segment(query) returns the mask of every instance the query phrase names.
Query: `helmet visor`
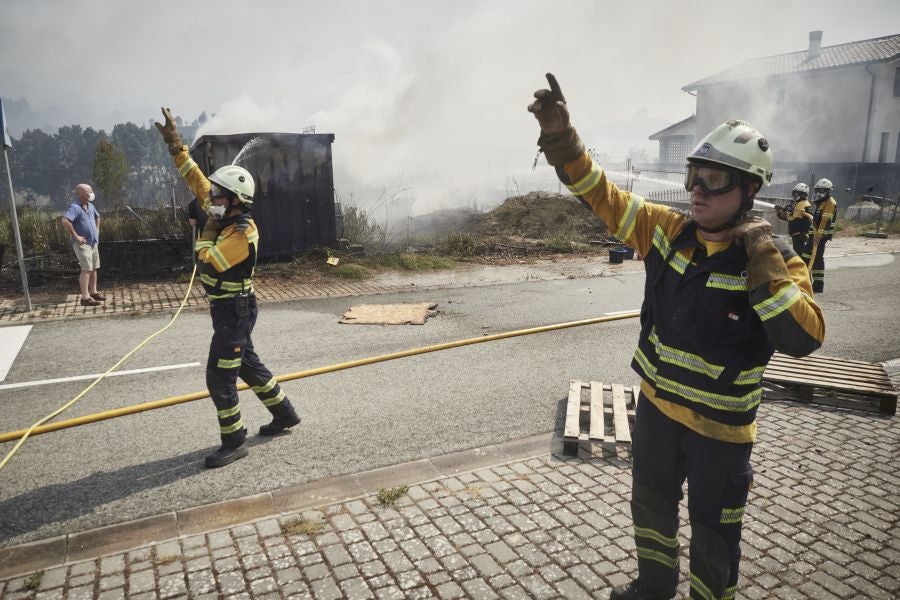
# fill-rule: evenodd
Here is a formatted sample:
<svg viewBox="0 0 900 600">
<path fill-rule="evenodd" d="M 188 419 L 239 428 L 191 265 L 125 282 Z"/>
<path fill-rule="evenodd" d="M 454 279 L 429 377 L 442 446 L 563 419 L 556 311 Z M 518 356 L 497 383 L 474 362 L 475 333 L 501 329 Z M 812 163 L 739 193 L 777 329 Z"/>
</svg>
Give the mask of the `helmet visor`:
<svg viewBox="0 0 900 600">
<path fill-rule="evenodd" d="M 732 170 L 714 167 L 707 165 L 701 165 L 689 163 L 687 169 L 685 180 L 685 188 L 690 192 L 698 183 L 702 190 L 709 194 L 724 194 L 735 188 L 740 182 L 740 176 Z"/>
<path fill-rule="evenodd" d="M 211 183 L 209 194 L 210 199 L 222 198 L 227 196 L 227 192 L 221 187 L 215 183 Z"/>
</svg>

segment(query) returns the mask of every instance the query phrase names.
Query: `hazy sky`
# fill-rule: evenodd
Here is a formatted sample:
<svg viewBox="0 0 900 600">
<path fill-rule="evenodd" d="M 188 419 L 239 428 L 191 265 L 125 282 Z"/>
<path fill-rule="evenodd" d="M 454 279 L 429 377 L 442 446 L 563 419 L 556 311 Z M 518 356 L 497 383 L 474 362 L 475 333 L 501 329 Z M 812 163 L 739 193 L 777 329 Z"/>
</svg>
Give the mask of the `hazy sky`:
<svg viewBox="0 0 900 600">
<path fill-rule="evenodd" d="M 656 153 L 656 143 L 645 140 L 650 133 L 693 114 L 695 100 L 680 87 L 748 59 L 806 49 L 809 30 L 824 29 L 823 46 L 900 33 L 900 1 L 816 1 L 758 0 L 753 2 L 656 0 L 644 2 L 493 0 L 247 1 L 2 0 L 0 14 L 0 98 L 25 98 L 47 125 L 79 123 L 109 130 L 114 123 L 132 121 L 144 125 L 164 104 L 190 122 L 202 111 L 218 115 L 201 134 L 253 131 L 299 131 L 306 125 L 336 135 L 334 154 L 338 189 L 376 187 L 400 180 L 421 200 L 469 193 L 485 180 L 503 188 L 506 175 L 531 169 L 538 129 L 525 107 L 547 70 L 556 74 L 569 101 L 575 125 L 591 137 L 585 142 L 616 159 L 636 145 Z"/>
</svg>

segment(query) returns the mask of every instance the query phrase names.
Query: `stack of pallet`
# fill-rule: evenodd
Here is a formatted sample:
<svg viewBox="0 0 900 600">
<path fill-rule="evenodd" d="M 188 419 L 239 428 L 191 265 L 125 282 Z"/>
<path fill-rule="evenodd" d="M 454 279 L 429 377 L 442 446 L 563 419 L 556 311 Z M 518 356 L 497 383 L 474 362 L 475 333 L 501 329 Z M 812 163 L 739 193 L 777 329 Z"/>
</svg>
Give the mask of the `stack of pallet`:
<svg viewBox="0 0 900 600">
<path fill-rule="evenodd" d="M 897 392 L 881 364 L 816 355 L 800 358 L 795 358 L 776 352 L 770 361 L 763 378 L 764 397 L 773 400 L 794 400 L 868 411 L 875 411 L 888 415 L 896 414 Z"/>
</svg>

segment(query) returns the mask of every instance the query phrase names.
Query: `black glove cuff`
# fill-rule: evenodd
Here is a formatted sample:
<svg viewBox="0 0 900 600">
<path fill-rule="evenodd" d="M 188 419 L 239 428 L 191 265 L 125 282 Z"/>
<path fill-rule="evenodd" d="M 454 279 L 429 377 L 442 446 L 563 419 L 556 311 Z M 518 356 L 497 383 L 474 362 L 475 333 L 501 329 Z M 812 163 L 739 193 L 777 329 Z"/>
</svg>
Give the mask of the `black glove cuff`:
<svg viewBox="0 0 900 600">
<path fill-rule="evenodd" d="M 585 148 L 577 133 L 571 125 L 561 132 L 548 134 L 542 133 L 538 140 L 538 144 L 543 152 L 548 163 L 553 166 L 563 166 L 580 158 L 585 153 Z"/>
</svg>

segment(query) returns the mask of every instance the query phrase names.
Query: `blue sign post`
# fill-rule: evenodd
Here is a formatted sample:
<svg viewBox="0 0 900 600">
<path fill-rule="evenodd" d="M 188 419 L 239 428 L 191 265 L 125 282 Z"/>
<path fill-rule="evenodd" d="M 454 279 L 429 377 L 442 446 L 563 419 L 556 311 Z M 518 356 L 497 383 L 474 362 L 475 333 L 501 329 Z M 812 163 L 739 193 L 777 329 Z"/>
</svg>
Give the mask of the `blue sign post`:
<svg viewBox="0 0 900 600">
<path fill-rule="evenodd" d="M 3 110 L 2 99 L 0 99 L 0 135 L 2 135 L 3 141 L 3 145 L 4 149 L 12 147 L 11 141 L 6 124 L 7 122 L 4 109 Z"/>
<path fill-rule="evenodd" d="M 18 260 L 21 276 L 27 312 L 31 312 L 33 308 L 31 302 L 25 264 L 17 215 L 15 198 L 9 164 L 7 150 L 12 147 L 11 139 L 8 132 L 7 123 L 2 103 L 2 99 L 0 99 L 0 135 L 2 135 L 2 140 L 4 160 L 7 174 L 10 194 L 10 205 L 14 234 L 18 256 Z"/>
</svg>

